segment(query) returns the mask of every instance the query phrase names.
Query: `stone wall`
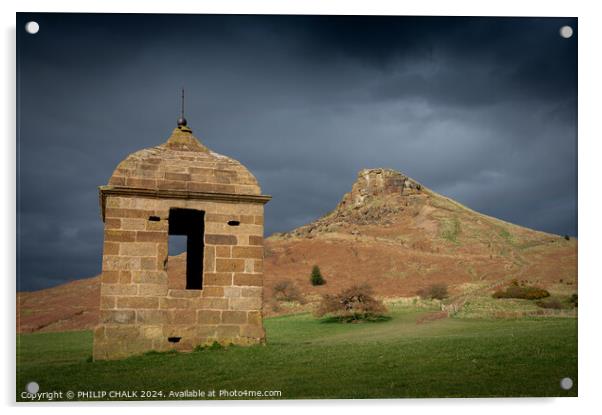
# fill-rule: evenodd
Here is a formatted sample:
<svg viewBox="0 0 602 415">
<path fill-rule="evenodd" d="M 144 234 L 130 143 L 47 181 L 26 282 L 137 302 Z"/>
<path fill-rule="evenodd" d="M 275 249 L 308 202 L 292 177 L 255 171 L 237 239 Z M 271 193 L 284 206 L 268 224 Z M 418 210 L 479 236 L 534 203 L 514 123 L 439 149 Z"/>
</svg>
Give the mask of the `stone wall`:
<svg viewBox="0 0 602 415">
<path fill-rule="evenodd" d="M 128 196 L 107 196 L 105 210 L 105 237 L 103 255 L 100 306 L 101 320 L 94 333 L 94 359 L 114 359 L 151 350 L 165 351 L 170 349 L 191 350 L 195 347 L 217 341 L 223 344 L 251 344 L 266 340 L 261 317 L 263 266 L 263 203 L 147 198 Z M 167 272 L 168 246 L 168 220 L 170 208 L 183 208 L 205 211 L 203 290 L 186 290 L 181 283 L 169 281 Z M 228 221 L 240 221 L 238 226 L 229 226 Z M 180 337 L 176 344 L 167 339 Z"/>
</svg>

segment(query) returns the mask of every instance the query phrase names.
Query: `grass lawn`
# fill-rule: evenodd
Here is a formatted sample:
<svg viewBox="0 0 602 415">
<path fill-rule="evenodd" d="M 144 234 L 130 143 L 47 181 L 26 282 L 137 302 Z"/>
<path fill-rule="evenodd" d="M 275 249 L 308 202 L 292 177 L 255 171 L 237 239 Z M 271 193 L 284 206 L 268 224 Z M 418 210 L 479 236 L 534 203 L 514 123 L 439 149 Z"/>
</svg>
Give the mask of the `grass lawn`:
<svg viewBox="0 0 602 415">
<path fill-rule="evenodd" d="M 164 399 L 169 398 L 169 391 L 199 390 L 204 391 L 219 390 L 279 390 L 283 399 L 320 398 L 478 397 L 535 396 L 577 396 L 577 320 L 573 318 L 529 318 L 510 320 L 486 320 L 451 318 L 418 325 L 415 320 L 426 311 L 397 306 L 390 313 L 392 319 L 384 322 L 356 324 L 326 323 L 307 314 L 265 319 L 268 341 L 266 346 L 239 347 L 183 353 L 151 353 L 118 361 L 91 362 L 92 332 L 47 333 L 20 335 L 17 340 L 17 400 L 23 400 L 20 395 L 29 381 L 39 382 L 40 391 L 162 391 Z M 562 390 L 558 384 L 563 377 L 572 377 L 575 386 L 569 391 Z"/>
</svg>

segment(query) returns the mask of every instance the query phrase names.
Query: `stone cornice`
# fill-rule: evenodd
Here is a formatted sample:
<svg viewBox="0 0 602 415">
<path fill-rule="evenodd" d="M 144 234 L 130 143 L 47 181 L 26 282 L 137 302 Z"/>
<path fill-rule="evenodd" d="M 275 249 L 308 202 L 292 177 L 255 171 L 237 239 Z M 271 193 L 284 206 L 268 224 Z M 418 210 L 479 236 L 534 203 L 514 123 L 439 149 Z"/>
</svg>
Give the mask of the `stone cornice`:
<svg viewBox="0 0 602 415">
<path fill-rule="evenodd" d="M 189 199 L 198 200 L 221 201 L 236 203 L 257 203 L 264 204 L 271 200 L 271 196 L 267 195 L 233 194 L 225 193 L 197 192 L 182 190 L 163 190 L 139 188 L 106 185 L 104 186 L 99 186 L 99 195 L 102 219 L 104 222 L 105 216 L 106 197 L 110 195 L 113 196 L 129 196 L 166 199 Z"/>
</svg>

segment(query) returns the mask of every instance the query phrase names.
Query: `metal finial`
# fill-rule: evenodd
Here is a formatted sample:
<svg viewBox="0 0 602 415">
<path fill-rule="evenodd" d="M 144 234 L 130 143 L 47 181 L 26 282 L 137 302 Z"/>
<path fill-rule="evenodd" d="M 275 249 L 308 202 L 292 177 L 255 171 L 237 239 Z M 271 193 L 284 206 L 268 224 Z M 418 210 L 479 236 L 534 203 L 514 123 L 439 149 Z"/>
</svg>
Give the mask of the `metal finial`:
<svg viewBox="0 0 602 415">
<path fill-rule="evenodd" d="M 181 93 L 181 114 L 177 121 L 177 125 L 180 127 L 181 126 L 185 126 L 187 125 L 187 121 L 184 117 L 184 88 L 182 88 Z"/>
</svg>

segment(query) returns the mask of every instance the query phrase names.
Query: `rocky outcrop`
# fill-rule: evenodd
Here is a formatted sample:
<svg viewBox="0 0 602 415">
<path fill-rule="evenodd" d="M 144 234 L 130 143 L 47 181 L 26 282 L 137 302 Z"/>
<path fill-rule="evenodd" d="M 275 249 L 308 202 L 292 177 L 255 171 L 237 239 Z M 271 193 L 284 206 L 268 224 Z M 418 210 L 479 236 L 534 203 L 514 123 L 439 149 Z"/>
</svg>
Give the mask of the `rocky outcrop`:
<svg viewBox="0 0 602 415">
<path fill-rule="evenodd" d="M 313 237 L 320 233 L 335 232 L 353 225 L 385 225 L 393 223 L 399 215 L 415 204 L 414 198 L 424 196 L 422 185 L 402 173 L 391 169 L 377 168 L 379 169 L 363 169 L 359 172 L 356 180 L 352 186 L 352 190 L 344 195 L 341 201 L 333 211 L 319 219 L 309 224 L 280 235 L 285 238 L 290 237 Z M 351 230 L 352 235 L 359 231 Z"/>
</svg>

